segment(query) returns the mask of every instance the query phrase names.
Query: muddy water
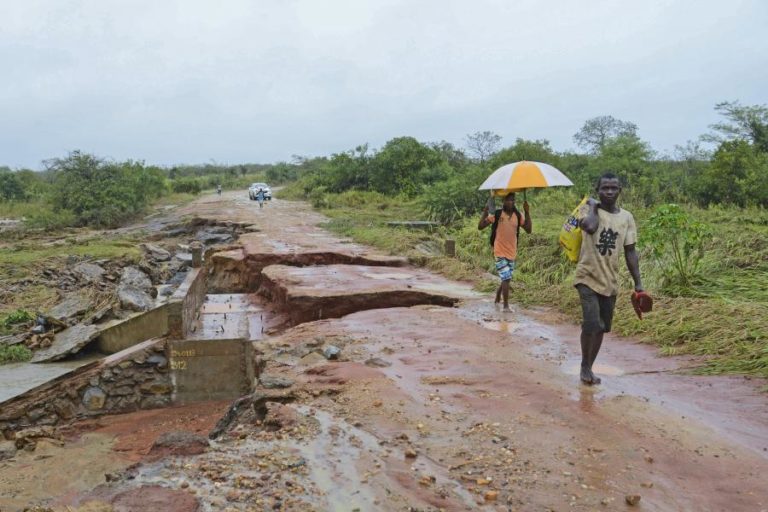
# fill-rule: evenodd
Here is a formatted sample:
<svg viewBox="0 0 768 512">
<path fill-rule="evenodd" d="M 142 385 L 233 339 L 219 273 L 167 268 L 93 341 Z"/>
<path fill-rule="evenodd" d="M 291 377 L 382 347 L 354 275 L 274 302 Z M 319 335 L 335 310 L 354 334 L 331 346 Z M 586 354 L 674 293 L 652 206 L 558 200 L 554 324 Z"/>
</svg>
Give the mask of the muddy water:
<svg viewBox="0 0 768 512">
<path fill-rule="evenodd" d="M 602 385 L 591 388 L 577 384 L 581 360 L 579 340 L 579 327 L 560 324 L 549 324 L 519 310 L 508 312 L 497 311 L 490 302 L 480 302 L 468 308 L 466 316 L 474 319 L 484 327 L 510 334 L 510 340 L 526 340 L 526 351 L 530 356 L 556 364 L 560 372 L 573 377 L 576 384 L 570 392 L 571 398 L 587 408 L 599 407 L 602 401 L 622 395 L 639 397 L 649 403 L 661 406 L 684 419 L 698 420 L 719 434 L 764 458 L 768 458 L 768 410 L 764 396 L 744 377 L 725 376 L 698 376 L 690 374 L 690 370 L 701 363 L 693 357 L 658 357 L 656 349 L 651 346 L 629 342 L 610 334 L 606 335 L 600 354 L 594 368 L 595 373 L 602 378 Z"/>
<path fill-rule="evenodd" d="M 0 402 L 7 400 L 89 363 L 101 359 L 104 355 L 93 353 L 75 359 L 44 364 L 18 363 L 3 365 L 0 371 Z"/>
</svg>

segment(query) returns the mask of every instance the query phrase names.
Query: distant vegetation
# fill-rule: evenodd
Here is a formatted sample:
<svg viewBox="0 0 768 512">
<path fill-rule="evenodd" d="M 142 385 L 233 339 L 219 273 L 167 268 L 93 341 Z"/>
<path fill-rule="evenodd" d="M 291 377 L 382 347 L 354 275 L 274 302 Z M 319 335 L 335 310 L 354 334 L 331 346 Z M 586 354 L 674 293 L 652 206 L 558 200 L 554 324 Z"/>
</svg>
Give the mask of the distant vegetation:
<svg viewBox="0 0 768 512">
<path fill-rule="evenodd" d="M 44 161 L 45 170 L 40 172 L 24 169 L 14 171 L 6 167 L 0 167 L 0 218 L 23 219 L 27 228 L 54 229 L 72 226 L 117 227 L 143 213 L 152 202 L 169 194 L 198 194 L 205 190 L 212 190 L 219 184 L 225 189 L 245 189 L 252 182 L 267 180 L 274 184 L 296 180 L 305 163 L 299 159 L 292 164 L 282 163 L 266 165 L 249 164 L 228 166 L 208 164 L 163 168 L 136 161 L 115 162 L 77 151 L 73 151 L 65 157 Z"/>
</svg>

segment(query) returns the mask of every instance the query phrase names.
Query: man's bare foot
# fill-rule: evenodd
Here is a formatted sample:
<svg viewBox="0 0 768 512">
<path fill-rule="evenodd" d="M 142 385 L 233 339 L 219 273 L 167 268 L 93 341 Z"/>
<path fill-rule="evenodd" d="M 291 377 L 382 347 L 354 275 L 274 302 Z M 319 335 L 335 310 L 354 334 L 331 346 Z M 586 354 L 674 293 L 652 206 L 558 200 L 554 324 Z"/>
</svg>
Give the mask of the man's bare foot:
<svg viewBox="0 0 768 512">
<path fill-rule="evenodd" d="M 504 304 L 502 310 L 505 311 L 510 311 L 510 308 L 508 304 Z"/>
<path fill-rule="evenodd" d="M 580 374 L 580 378 L 582 382 L 588 385 L 597 385 L 601 383 L 601 379 L 599 377 L 595 376 L 591 369 L 583 367 L 582 366 Z"/>
</svg>

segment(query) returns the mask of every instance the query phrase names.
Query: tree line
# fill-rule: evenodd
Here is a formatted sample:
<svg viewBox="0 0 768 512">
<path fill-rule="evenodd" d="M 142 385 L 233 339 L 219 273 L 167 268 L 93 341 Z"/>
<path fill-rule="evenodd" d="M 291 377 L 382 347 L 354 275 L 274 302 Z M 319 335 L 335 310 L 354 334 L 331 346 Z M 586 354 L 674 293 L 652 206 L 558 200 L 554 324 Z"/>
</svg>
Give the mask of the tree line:
<svg viewBox="0 0 768 512">
<path fill-rule="evenodd" d="M 555 151 L 547 140 L 516 139 L 510 146 L 502 146 L 502 136 L 486 130 L 467 135 L 462 148 L 447 142 L 421 142 L 410 136 L 394 137 L 378 150 L 363 144 L 349 151 L 313 158 L 294 156 L 291 162 L 229 165 L 205 164 L 163 168 L 138 161 L 114 162 L 75 150 L 65 157 L 45 161 L 43 172 L 0 167 L 0 202 L 40 201 L 50 207 L 49 217 L 60 224 L 113 227 L 144 210 L 152 200 L 170 192 L 196 193 L 221 184 L 224 188 L 246 187 L 251 181 L 266 180 L 273 184 L 296 182 L 303 196 L 318 202 L 327 195 L 354 189 L 413 198 L 417 196 L 433 219 L 448 223 L 475 212 L 485 196 L 475 189 L 493 169 L 512 161 L 527 160 L 548 162 L 570 176 L 579 192 L 589 192 L 595 179 L 608 168 L 623 176 L 626 189 L 634 200 L 647 205 L 663 202 L 689 202 L 701 205 L 768 206 L 768 106 L 745 106 L 736 101 L 717 104 L 714 108 L 723 118 L 698 140 L 676 148 L 672 155 L 660 155 L 639 137 L 636 124 L 604 115 L 587 120 L 573 138 L 581 151 Z"/>
</svg>

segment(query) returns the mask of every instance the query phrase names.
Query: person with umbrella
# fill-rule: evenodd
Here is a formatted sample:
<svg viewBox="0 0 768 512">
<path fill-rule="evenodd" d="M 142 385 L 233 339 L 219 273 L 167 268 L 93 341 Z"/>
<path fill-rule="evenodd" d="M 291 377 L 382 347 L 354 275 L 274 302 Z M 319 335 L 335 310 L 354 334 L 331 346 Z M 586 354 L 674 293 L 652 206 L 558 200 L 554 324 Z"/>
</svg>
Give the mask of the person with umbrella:
<svg viewBox="0 0 768 512">
<path fill-rule="evenodd" d="M 529 206 L 526 200 L 523 204 L 524 217 L 515 206 L 515 192 L 533 188 L 544 188 L 556 186 L 573 186 L 572 182 L 557 169 L 546 163 L 526 161 L 521 161 L 504 165 L 496 170 L 484 181 L 478 190 L 490 190 L 491 196 L 490 204 L 483 209 L 483 215 L 477 227 L 481 230 L 492 224 L 491 242 L 496 260 L 496 267 L 502 282 L 496 294 L 496 304 L 503 294 L 504 309 L 508 311 L 509 282 L 515 267 L 519 229 L 521 227 L 528 233 L 533 232 Z M 504 196 L 502 209 L 494 211 L 494 215 L 489 215 L 489 205 L 492 209 L 493 196 Z"/>
<path fill-rule="evenodd" d="M 510 192 L 504 198 L 501 209 L 495 210 L 493 214 L 489 214 L 489 204 L 484 205 L 481 218 L 478 224 L 478 229 L 482 230 L 492 224 L 491 239 L 495 260 L 495 266 L 501 281 L 496 293 L 495 303 L 499 303 L 503 295 L 503 307 L 504 311 L 509 311 L 509 286 L 515 267 L 519 233 L 521 227 L 530 235 L 532 231 L 532 222 L 528 201 L 523 202 L 524 217 L 515 206 L 515 192 Z"/>
</svg>

